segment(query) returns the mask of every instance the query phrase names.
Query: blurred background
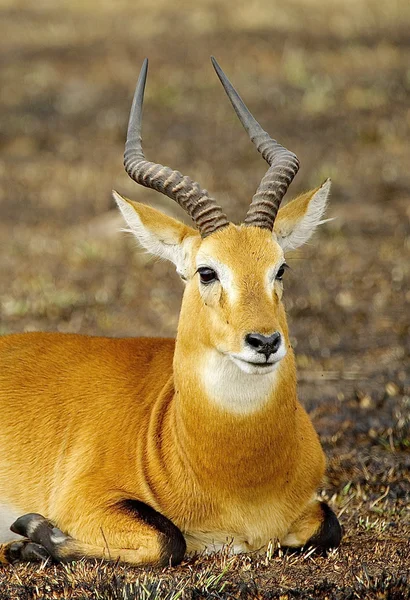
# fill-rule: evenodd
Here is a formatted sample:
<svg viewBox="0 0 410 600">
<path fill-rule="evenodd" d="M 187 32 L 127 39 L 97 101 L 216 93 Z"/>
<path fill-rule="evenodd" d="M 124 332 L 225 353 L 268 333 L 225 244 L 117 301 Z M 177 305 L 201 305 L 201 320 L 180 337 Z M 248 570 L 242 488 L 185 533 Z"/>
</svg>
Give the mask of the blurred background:
<svg viewBox="0 0 410 600">
<path fill-rule="evenodd" d="M 144 56 L 150 59 L 143 128 L 144 147 L 147 158 L 171 166 L 196 179 L 218 199 L 233 220 L 240 221 L 267 167 L 242 129 L 208 60 L 213 53 L 263 127 L 300 157 L 301 169 L 288 195 L 293 196 L 331 177 L 334 185 L 327 217 L 334 217 L 305 248 L 289 257 L 292 270 L 286 273 L 285 294 L 303 398 L 325 440 L 337 441 L 343 430 L 396 447 L 407 448 L 410 376 L 410 225 L 410 3 L 406 0 L 327 0 L 251 1 L 203 0 L 199 2 L 156 0 L 47 1 L 0 0 L 0 149 L 0 333 L 46 330 L 116 336 L 175 335 L 183 287 L 170 264 L 155 261 L 142 252 L 128 234 L 119 233 L 123 224 L 113 205 L 111 188 L 185 219 L 183 212 L 167 198 L 134 184 L 123 171 L 122 160 L 127 120 L 137 76 Z"/>
</svg>

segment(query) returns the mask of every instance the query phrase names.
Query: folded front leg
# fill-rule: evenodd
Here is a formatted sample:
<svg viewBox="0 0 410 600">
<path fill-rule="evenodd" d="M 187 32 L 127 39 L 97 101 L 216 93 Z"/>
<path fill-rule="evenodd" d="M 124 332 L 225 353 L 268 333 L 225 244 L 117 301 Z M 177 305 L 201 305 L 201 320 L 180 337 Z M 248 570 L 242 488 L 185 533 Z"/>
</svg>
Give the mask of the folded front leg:
<svg viewBox="0 0 410 600">
<path fill-rule="evenodd" d="M 281 544 L 286 547 L 302 547 L 313 546 L 322 551 L 338 547 L 342 537 L 342 530 L 338 520 L 334 513 L 326 503 L 315 500 L 311 502 L 299 518 L 293 524 L 287 535 L 281 540 Z"/>
<path fill-rule="evenodd" d="M 76 538 L 65 533 L 41 515 L 34 513 L 26 514 L 15 521 L 11 527 L 12 531 L 26 537 L 45 551 L 57 562 L 69 562 L 83 558 L 92 558 L 123 562 L 135 565 L 144 565 L 148 564 L 163 566 L 178 564 L 183 559 L 186 549 L 185 540 L 180 530 L 167 518 L 144 503 L 133 499 L 125 499 L 92 515 L 82 514 L 82 526 L 76 528 Z M 3 554 L 3 561 L 12 562 L 8 557 L 12 554 L 11 542 Z"/>
</svg>

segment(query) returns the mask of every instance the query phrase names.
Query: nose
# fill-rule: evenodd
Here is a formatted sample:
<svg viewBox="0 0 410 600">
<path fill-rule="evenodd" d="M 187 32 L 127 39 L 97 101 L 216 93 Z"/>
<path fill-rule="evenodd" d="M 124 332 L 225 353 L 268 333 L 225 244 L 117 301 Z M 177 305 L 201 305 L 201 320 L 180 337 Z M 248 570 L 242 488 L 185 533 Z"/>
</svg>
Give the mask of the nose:
<svg viewBox="0 0 410 600">
<path fill-rule="evenodd" d="M 278 350 L 281 343 L 281 335 L 278 331 L 269 336 L 265 336 L 261 334 L 257 333 L 250 333 L 245 336 L 245 342 L 259 353 L 265 355 L 267 360 L 271 354 L 273 354 Z"/>
</svg>

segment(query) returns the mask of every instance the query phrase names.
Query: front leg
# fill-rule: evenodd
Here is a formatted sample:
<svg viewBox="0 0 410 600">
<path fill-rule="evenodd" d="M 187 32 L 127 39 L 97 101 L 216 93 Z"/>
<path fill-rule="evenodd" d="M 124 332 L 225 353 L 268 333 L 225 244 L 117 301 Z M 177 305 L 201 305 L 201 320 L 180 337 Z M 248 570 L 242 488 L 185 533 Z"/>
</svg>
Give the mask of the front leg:
<svg viewBox="0 0 410 600">
<path fill-rule="evenodd" d="M 335 514 L 325 502 L 319 502 L 316 500 L 310 503 L 302 514 L 293 524 L 290 530 L 284 538 L 280 540 L 282 546 L 295 548 L 300 547 L 314 546 L 319 550 L 325 551 L 331 548 L 335 548 L 339 546 L 342 536 L 342 530 L 338 520 Z"/>
<path fill-rule="evenodd" d="M 57 562 L 69 562 L 83 558 L 92 558 L 123 562 L 134 565 L 156 565 L 161 566 L 176 565 L 183 559 L 186 549 L 185 540 L 180 530 L 167 518 L 144 503 L 133 499 L 125 499 L 108 508 L 103 514 L 86 515 L 82 514 L 83 527 L 77 527 L 77 539 L 65 533 L 39 514 L 31 513 L 23 516 L 16 520 L 11 527 L 12 531 L 28 538 L 30 543 L 16 541 L 6 544 L 0 552 L 3 562 L 14 562 L 19 558 L 23 560 L 38 560 L 40 554 L 43 560 L 45 551 Z M 99 540 L 96 540 L 96 532 L 99 528 Z"/>
</svg>

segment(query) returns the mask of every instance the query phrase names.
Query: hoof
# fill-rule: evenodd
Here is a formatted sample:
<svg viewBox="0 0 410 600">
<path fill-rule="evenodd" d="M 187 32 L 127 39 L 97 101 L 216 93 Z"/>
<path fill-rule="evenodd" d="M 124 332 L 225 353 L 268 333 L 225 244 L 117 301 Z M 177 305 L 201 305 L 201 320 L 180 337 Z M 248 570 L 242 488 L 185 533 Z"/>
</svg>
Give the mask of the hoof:
<svg viewBox="0 0 410 600">
<path fill-rule="evenodd" d="M 35 513 L 28 513 L 18 518 L 10 527 L 11 531 L 25 537 L 32 539 L 32 535 L 36 530 L 40 526 L 48 522 L 42 515 Z"/>
<path fill-rule="evenodd" d="M 50 556 L 46 549 L 40 545 L 27 540 L 11 542 L 7 549 L 7 558 L 9 562 L 13 564 L 19 562 L 43 562 L 49 559 Z"/>
<path fill-rule="evenodd" d="M 13 532 L 28 538 L 36 546 L 29 551 L 34 553 L 38 548 L 42 548 L 47 554 L 57 561 L 61 561 L 60 550 L 70 538 L 48 520 L 41 515 L 36 513 L 30 513 L 24 515 L 16 520 L 10 528 Z"/>
</svg>

